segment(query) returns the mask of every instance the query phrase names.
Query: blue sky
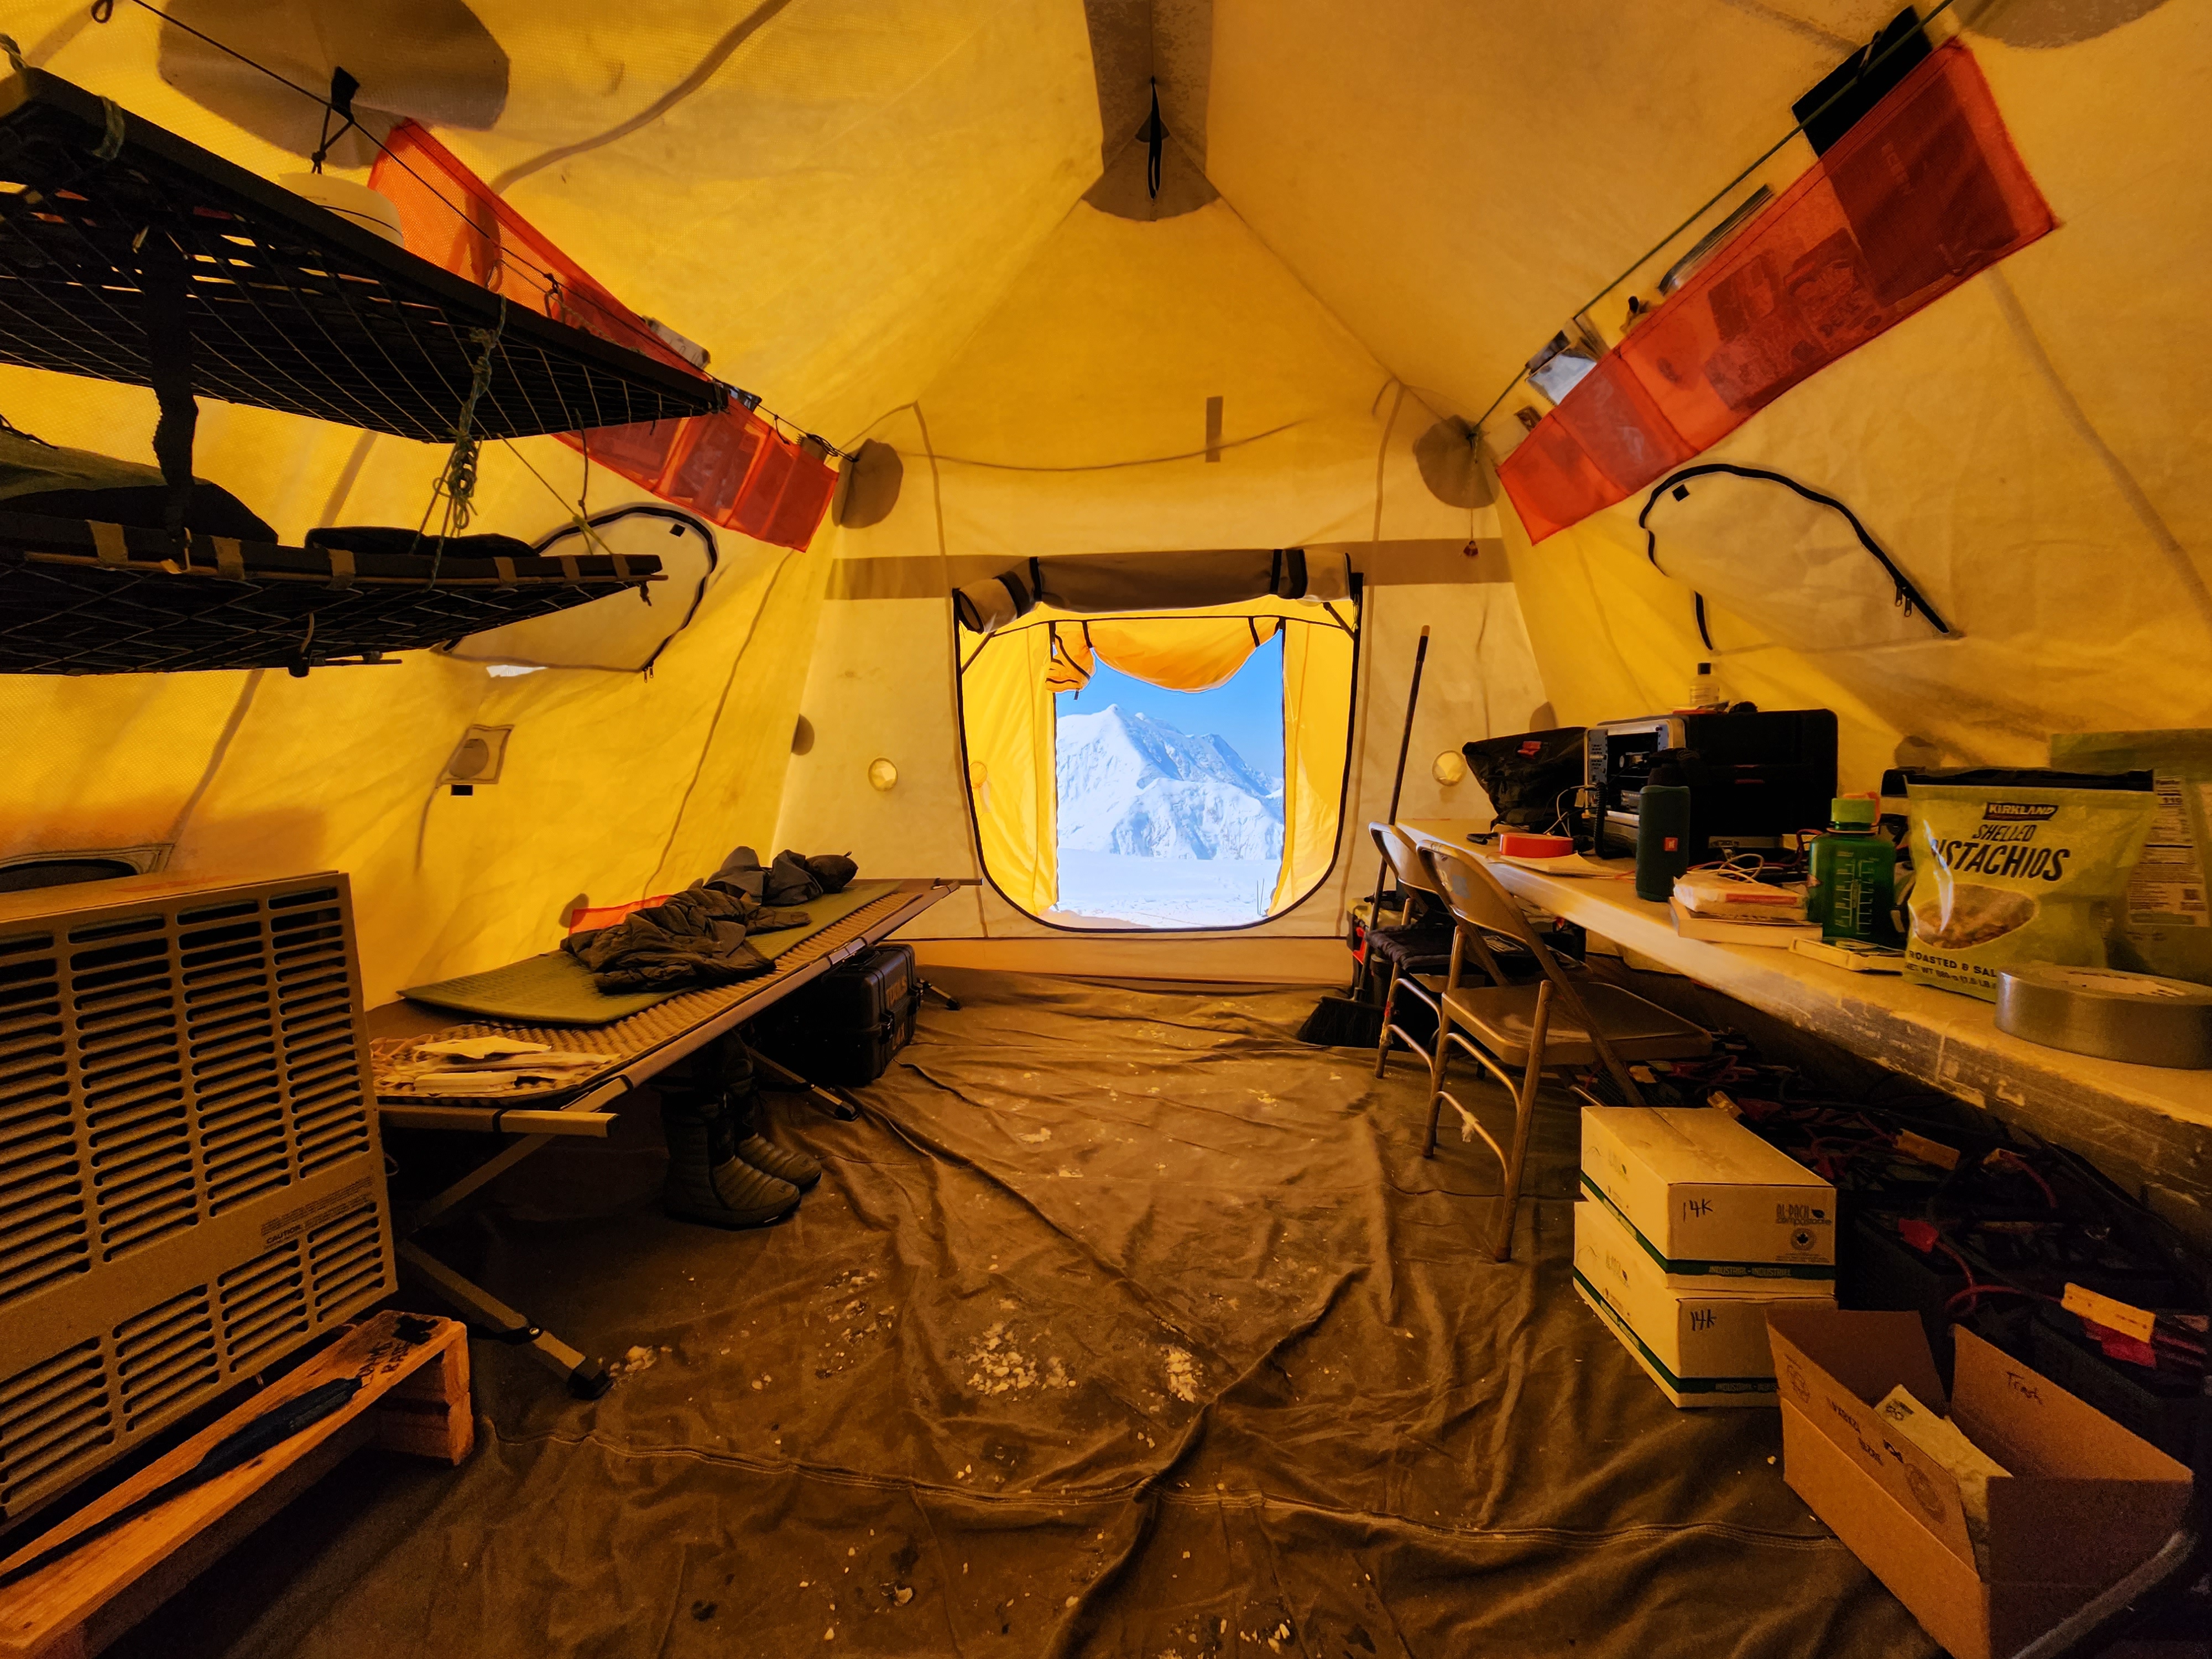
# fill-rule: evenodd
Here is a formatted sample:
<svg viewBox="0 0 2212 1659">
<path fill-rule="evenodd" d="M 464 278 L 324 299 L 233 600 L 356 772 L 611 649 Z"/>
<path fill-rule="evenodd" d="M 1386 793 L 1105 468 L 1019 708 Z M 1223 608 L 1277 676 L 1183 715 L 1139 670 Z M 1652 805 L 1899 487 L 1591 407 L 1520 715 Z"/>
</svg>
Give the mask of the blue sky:
<svg viewBox="0 0 2212 1659">
<path fill-rule="evenodd" d="M 1091 681 L 1080 691 L 1057 694 L 1059 715 L 1098 713 L 1111 704 L 1158 720 L 1190 735 L 1217 735 L 1225 739 L 1255 771 L 1279 777 L 1283 770 L 1280 633 L 1253 653 L 1242 669 L 1227 683 L 1207 692 L 1192 693 L 1162 689 L 1128 677 L 1100 661 Z"/>
</svg>

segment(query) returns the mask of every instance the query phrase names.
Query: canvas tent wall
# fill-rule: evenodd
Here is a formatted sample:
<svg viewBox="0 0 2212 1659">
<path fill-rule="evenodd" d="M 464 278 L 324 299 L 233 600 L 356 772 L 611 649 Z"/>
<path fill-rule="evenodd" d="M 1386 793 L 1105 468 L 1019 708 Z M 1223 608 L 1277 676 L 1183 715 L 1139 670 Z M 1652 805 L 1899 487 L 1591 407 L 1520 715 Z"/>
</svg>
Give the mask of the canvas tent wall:
<svg viewBox="0 0 2212 1659">
<path fill-rule="evenodd" d="M 646 678 L 561 669 L 512 679 L 424 653 L 373 671 L 0 683 L 0 713 L 25 741 L 8 768 L 0 858 L 90 848 L 155 847 L 175 871 L 349 869 L 356 884 L 368 996 L 548 948 L 571 901 L 634 898 L 696 878 L 738 841 L 771 841 L 827 562 L 720 533 L 724 567 L 698 616 Z M 477 9 L 504 61 L 504 100 L 468 104 L 492 129 L 439 126 L 471 165 L 627 301 L 713 343 L 716 368 L 807 427 L 845 437 L 889 400 L 912 396 L 1096 170 L 1096 110 L 1062 94 L 1089 63 L 1081 17 L 1046 4 L 976 13 L 951 3 L 902 7 L 896 18 L 832 8 L 781 32 L 710 9 L 627 21 L 616 51 L 579 50 L 598 14 L 556 6 Z M 291 537 L 319 522 L 416 524 L 442 457 L 432 448 L 206 402 L 198 424 L 198 471 L 234 489 Z M 126 3 L 104 25 L 76 3 L 19 6 L 7 23 L 31 60 L 267 177 L 301 170 L 314 131 L 283 145 L 210 107 L 258 120 L 232 85 L 180 70 L 156 14 Z M 155 418 L 150 393 L 28 371 L 0 369 L 0 411 L 51 441 L 143 457 Z M 254 50 L 368 53 L 428 27 L 423 8 L 211 6 L 185 7 L 182 19 Z M 534 539 L 567 522 L 586 481 L 577 458 L 547 439 L 486 450 L 477 526 Z M 456 799 L 437 780 L 475 726 L 511 728 L 500 781 Z M 435 121 L 455 106 L 424 92 L 404 62 L 386 77 L 365 70 L 363 101 Z M 642 497 L 599 468 L 588 482 L 594 512 Z M 641 145 L 609 131 L 660 104 Z M 986 109 L 1000 143 L 952 142 Z M 872 226 L 865 250 L 822 228 L 841 221 Z M 825 184 L 821 162 L 834 153 L 845 185 Z"/>
<path fill-rule="evenodd" d="M 2058 228 L 1789 392 L 1700 457 L 1782 473 L 1847 505 L 1959 630 L 1852 644 L 1777 635 L 1759 585 L 1796 580 L 1766 549 L 1684 524 L 1679 568 L 1700 573 L 1715 647 L 1698 640 L 1692 586 L 1650 559 L 1632 500 L 1532 545 L 1489 474 L 1433 492 L 1416 447 L 1446 417 L 1481 423 L 1493 459 L 1516 439 L 1519 366 L 1585 305 L 1607 331 L 1698 228 L 1660 246 L 1623 287 L 1605 286 L 1789 129 L 1790 105 L 1894 9 L 1863 0 L 1674 0 L 1628 9 L 1577 0 L 1532 11 L 1406 0 L 1349 15 L 1316 0 L 1089 8 L 1072 1 L 769 0 L 735 19 L 704 5 L 605 21 L 579 6 L 479 0 L 501 84 L 365 74 L 380 108 L 411 112 L 630 304 L 713 347 L 714 369 L 847 450 L 871 437 L 897 453 L 903 479 L 890 513 L 788 556 L 727 535 L 715 591 L 647 678 L 562 668 L 514 679 L 425 653 L 386 670 L 0 684 L 8 730 L 33 734 L 0 784 L 0 854 L 167 843 L 174 869 L 355 870 L 372 994 L 543 949 L 570 898 L 629 899 L 696 874 L 737 840 L 849 845 L 871 868 L 974 873 L 953 712 L 950 585 L 1027 557 L 1297 544 L 1346 548 L 1368 585 L 1347 825 L 1383 808 L 1413 630 L 1437 629 L 1405 811 L 1481 815 L 1427 775 L 1434 755 L 1485 733 L 1648 712 L 1674 701 L 1700 658 L 1762 707 L 1835 707 L 1851 786 L 1896 756 L 2033 762 L 2048 731 L 2208 723 L 2208 507 L 2197 468 L 2212 415 L 2185 367 L 2205 356 L 2212 181 L 2182 161 L 2212 55 L 2212 16 L 2197 0 L 1959 0 L 1933 27 L 1963 34 Z M 440 459 L 432 449 L 210 404 L 201 418 L 200 467 L 293 533 L 320 520 L 414 523 Z M 155 16 L 126 3 L 107 24 L 43 0 L 9 20 L 30 58 L 268 176 L 300 167 L 302 149 L 164 46 Z M 153 419 L 147 394 L 4 370 L 0 411 L 52 441 L 140 455 Z M 482 526 L 533 538 L 562 524 L 584 482 L 574 456 L 543 439 L 486 455 Z M 436 782 L 469 726 L 513 726 L 501 781 L 458 799 Z M 1141 63 L 1165 89 L 1163 192 L 1146 194 L 1125 83 Z M 1340 857 L 1332 887 L 1224 950 L 1331 933 L 1358 862 Z M 1020 939 L 1042 930 L 982 892 L 932 915 L 939 932 Z M 311 55 L 255 5 L 202 0 L 179 15 Z M 295 9 L 341 42 L 401 17 L 359 5 Z M 1811 161 L 1796 140 L 1704 220 Z M 640 498 L 598 471 L 591 507 Z M 867 761 L 898 759 L 898 788 L 871 789 Z"/>
<path fill-rule="evenodd" d="M 1224 546 L 1306 547 L 1315 558 L 1347 556 L 1364 583 L 1356 732 L 1342 820 L 1362 846 L 1367 818 L 1386 811 L 1414 635 L 1426 621 L 1444 637 L 1433 658 L 1407 810 L 1480 811 L 1470 782 L 1464 808 L 1428 775 L 1434 756 L 1474 737 L 1522 728 L 1544 700 L 1505 572 L 1495 508 L 1444 501 L 1425 484 L 1415 447 L 1438 418 L 1332 319 L 1220 201 L 1152 222 L 1076 205 L 940 380 L 873 430 L 898 450 L 904 476 L 897 507 L 877 525 L 841 529 L 805 704 L 814 734 L 810 753 L 793 759 L 780 837 L 851 841 L 862 860 L 920 853 L 946 872 L 978 876 L 952 683 L 955 641 L 945 593 L 1031 557 L 1154 554 Z M 1040 940 L 1052 932 L 986 886 L 925 918 L 925 931 L 951 939 Z M 1340 857 L 1319 891 L 1253 935 L 1320 940 L 1339 936 L 1346 891 L 1374 873 Z M 1136 958 L 1127 945 L 1094 942 L 1020 959 L 1075 964 Z M 901 784 L 887 795 L 868 785 L 866 766 L 878 754 L 899 764 Z M 1220 441 L 1207 447 L 1208 404 L 1214 399 Z M 1333 976 L 1341 952 L 1310 958 Z"/>
<path fill-rule="evenodd" d="M 1953 760 L 2040 761 L 2048 731 L 2195 724 L 2204 720 L 2208 504 L 2186 459 L 2206 429 L 2199 392 L 2172 374 L 2207 330 L 2201 266 L 2212 184 L 2185 161 L 2190 93 L 2212 60 L 2212 22 L 2202 7 L 2010 3 L 1955 8 L 1937 33 L 1961 21 L 2012 138 L 2061 228 L 1801 386 L 1702 457 L 1779 470 L 1847 501 L 1948 608 L 1962 637 L 1830 653 L 1816 641 L 1771 641 L 1728 616 L 1716 626 L 1725 683 L 1767 707 L 1828 704 L 1843 715 L 1844 775 L 1862 785 L 1911 737 Z M 1480 410 L 1512 378 L 1515 367 L 1653 240 L 1786 130 L 1785 105 L 1885 20 L 1887 6 L 1735 6 L 1741 27 L 1698 9 L 1552 8 L 1540 33 L 1466 9 L 1437 7 L 1346 39 L 1324 61 L 1298 46 L 1321 7 L 1260 21 L 1239 8 L 1218 11 L 1209 165 L 1225 197 L 1385 362 Z M 1516 579 L 1555 707 L 1573 722 L 1663 707 L 1700 656 L 1689 592 L 1653 569 L 1634 521 L 1638 499 L 1530 549 L 1512 512 L 1503 514 Z M 1688 243 L 1683 237 L 1603 301 L 1608 325 Z M 1318 128 L 1290 114 L 1350 97 L 1373 118 Z M 1476 198 L 1497 205 L 1469 215 L 1397 212 L 1401 203 Z M 1477 58 L 1490 94 L 1437 124 Z M 1501 327 L 1464 328 L 1462 281 L 1474 284 Z M 1778 153 L 1768 173 L 1784 181 L 1808 164 L 1802 142 Z M 1389 215 L 1391 258 L 1366 258 Z M 1485 428 L 1504 447 L 1518 434 L 1509 416 Z"/>
</svg>

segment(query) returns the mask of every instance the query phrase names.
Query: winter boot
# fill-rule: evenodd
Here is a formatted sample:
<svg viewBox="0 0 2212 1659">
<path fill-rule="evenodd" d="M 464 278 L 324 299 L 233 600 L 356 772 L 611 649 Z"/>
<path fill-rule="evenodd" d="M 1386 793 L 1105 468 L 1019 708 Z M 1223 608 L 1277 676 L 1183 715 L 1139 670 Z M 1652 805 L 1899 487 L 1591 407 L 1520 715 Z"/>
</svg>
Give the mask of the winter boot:
<svg viewBox="0 0 2212 1659">
<path fill-rule="evenodd" d="M 780 1146 L 757 1132 L 758 1097 L 750 1056 L 740 1040 L 726 1039 L 714 1060 L 725 1109 L 718 1124 L 717 1159 L 733 1157 L 744 1164 L 792 1185 L 802 1192 L 813 1188 L 823 1174 L 820 1164 L 805 1152 Z"/>
<path fill-rule="evenodd" d="M 757 1133 L 736 1140 L 734 1156 L 745 1164 L 789 1183 L 800 1192 L 810 1190 L 820 1181 L 823 1170 L 818 1162 L 802 1151 L 781 1147 Z"/>
<path fill-rule="evenodd" d="M 672 1087 L 662 1093 L 662 1115 L 670 1160 L 664 1199 L 664 1209 L 674 1218 L 733 1229 L 767 1225 L 784 1218 L 796 1207 L 800 1195 L 797 1187 L 734 1157 L 727 1148 L 735 1144 L 720 1096 Z"/>
</svg>

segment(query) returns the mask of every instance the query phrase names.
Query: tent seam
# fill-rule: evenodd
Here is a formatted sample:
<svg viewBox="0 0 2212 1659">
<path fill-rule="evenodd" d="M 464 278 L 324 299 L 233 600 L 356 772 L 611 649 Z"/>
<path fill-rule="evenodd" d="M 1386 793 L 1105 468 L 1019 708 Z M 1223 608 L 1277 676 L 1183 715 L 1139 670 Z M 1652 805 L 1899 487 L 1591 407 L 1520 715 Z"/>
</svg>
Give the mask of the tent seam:
<svg viewBox="0 0 2212 1659">
<path fill-rule="evenodd" d="M 496 174 L 487 183 L 491 193 L 501 197 L 513 185 L 556 163 L 612 144 L 657 122 L 705 88 L 738 51 L 789 7 L 793 0 L 763 0 L 758 7 L 721 34 L 694 66 L 675 86 L 632 116 L 596 135 L 545 150 Z"/>
<path fill-rule="evenodd" d="M 1097 471 L 1167 464 L 1202 458 L 1229 449 L 1248 446 L 1302 426 L 1313 417 L 1302 416 L 1249 436 L 1223 441 L 1212 447 L 1170 455 L 1103 462 L 1057 465 L 1027 465 L 947 455 L 932 455 L 932 460 L 989 470 L 1032 473 L 1071 473 Z"/>
<path fill-rule="evenodd" d="M 2100 461 L 2124 500 L 2171 563 L 2202 619 L 2212 629 L 2212 592 L 2189 552 L 2175 535 L 2126 464 L 2099 431 L 2050 356 L 2013 287 L 1999 268 L 1993 265 L 1983 273 L 2014 341 L 2051 392 L 2063 417 Z"/>
<path fill-rule="evenodd" d="M 216 739 L 201 777 L 179 811 L 167 836 L 173 856 L 191 817 L 213 782 L 251 708 L 266 671 L 258 667 L 249 672 L 222 728 Z"/>
</svg>

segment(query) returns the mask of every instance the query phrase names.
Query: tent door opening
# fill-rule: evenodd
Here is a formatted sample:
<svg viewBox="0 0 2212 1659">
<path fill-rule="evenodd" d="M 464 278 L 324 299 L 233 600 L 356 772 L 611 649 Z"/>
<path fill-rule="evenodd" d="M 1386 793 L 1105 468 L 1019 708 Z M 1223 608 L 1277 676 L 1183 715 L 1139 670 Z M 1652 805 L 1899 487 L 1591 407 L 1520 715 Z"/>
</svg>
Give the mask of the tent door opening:
<svg viewBox="0 0 2212 1659">
<path fill-rule="evenodd" d="M 960 627 L 960 698 L 970 805 L 987 878 L 1010 903 L 1048 926 L 1074 931 L 1208 931 L 1252 926 L 1289 911 L 1323 884 L 1335 860 L 1348 759 L 1358 633 L 1357 598 L 1322 602 L 1268 598 L 1216 606 L 1137 614 L 1077 615 L 1042 605 L 986 635 Z"/>
</svg>

